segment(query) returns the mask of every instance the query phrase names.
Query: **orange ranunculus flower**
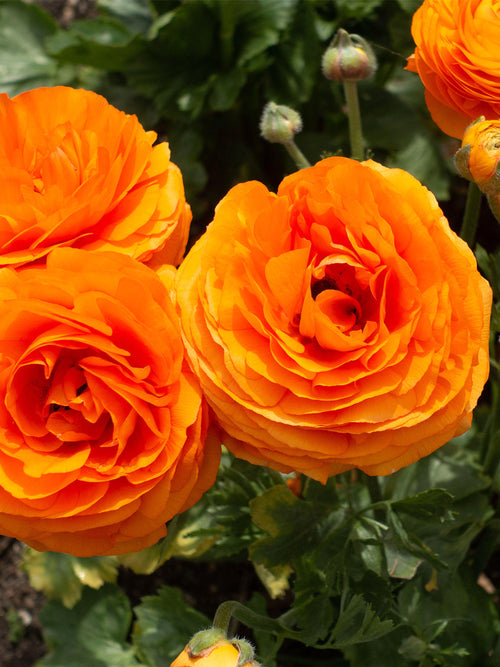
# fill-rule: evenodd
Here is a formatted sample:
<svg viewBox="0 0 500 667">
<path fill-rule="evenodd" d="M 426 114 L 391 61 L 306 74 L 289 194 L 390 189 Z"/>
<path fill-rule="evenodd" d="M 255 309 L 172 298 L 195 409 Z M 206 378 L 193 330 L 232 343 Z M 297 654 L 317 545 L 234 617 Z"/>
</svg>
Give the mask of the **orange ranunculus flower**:
<svg viewBox="0 0 500 667">
<path fill-rule="evenodd" d="M 447 134 L 461 139 L 468 124 L 483 114 L 487 120 L 500 118 L 500 73 L 498 52 L 500 41 L 500 3 L 496 0 L 426 0 L 413 16 L 412 33 L 416 46 L 414 55 L 409 58 L 407 69 L 418 73 L 425 87 L 426 102 L 434 122 Z"/>
<path fill-rule="evenodd" d="M 495 177 L 500 158 L 500 120 L 488 121 L 482 118 L 468 126 L 463 138 L 462 145 L 455 157 L 456 164 L 461 174 L 467 178 L 474 181 L 482 191 L 488 194 L 498 194 L 500 190 L 499 178 Z"/>
<path fill-rule="evenodd" d="M 0 94 L 0 172 L 3 178 L 0 193 L 0 265 L 18 266 L 43 257 L 54 247 L 71 245 L 80 248 L 118 251 L 145 262 L 158 250 L 164 261 L 178 265 L 184 253 L 191 219 L 191 210 L 186 203 L 181 172 L 171 161 L 167 142 L 154 145 L 157 133 L 145 131 L 135 116 L 128 115 L 111 106 L 104 98 L 92 92 L 64 87 L 34 89 L 11 99 L 6 94 Z"/>
<path fill-rule="evenodd" d="M 238 667 L 238 663 L 240 656 L 238 649 L 229 642 L 222 642 L 211 647 L 201 652 L 194 657 L 187 647 L 171 664 L 170 667 Z M 258 663 L 252 660 L 246 662 L 240 667 L 259 667 Z"/>
<path fill-rule="evenodd" d="M 147 547 L 166 534 L 165 521 L 194 503 L 214 481 L 219 459 L 219 442 L 211 436 L 203 447 L 207 429 L 207 411 L 197 380 L 185 361 L 177 314 L 162 282 L 150 268 L 121 254 L 60 248 L 49 253 L 46 264 L 18 269 L 3 268 L 0 274 L 0 533 L 18 538 L 38 550 L 48 549 L 83 556 L 125 553 Z"/>
<path fill-rule="evenodd" d="M 488 343 L 491 288 L 478 272 L 472 251 L 451 231 L 433 195 L 410 174 L 369 161 L 364 163 L 334 156 L 284 178 L 276 196 L 258 181 L 236 185 L 218 205 L 213 222 L 182 263 L 177 276 L 177 299 L 189 358 L 225 434 L 224 443 L 239 457 L 287 472 L 295 470 L 322 481 L 341 471 L 358 468 L 370 474 L 386 475 L 423 457 L 470 427 L 472 412 L 488 375 Z"/>
</svg>

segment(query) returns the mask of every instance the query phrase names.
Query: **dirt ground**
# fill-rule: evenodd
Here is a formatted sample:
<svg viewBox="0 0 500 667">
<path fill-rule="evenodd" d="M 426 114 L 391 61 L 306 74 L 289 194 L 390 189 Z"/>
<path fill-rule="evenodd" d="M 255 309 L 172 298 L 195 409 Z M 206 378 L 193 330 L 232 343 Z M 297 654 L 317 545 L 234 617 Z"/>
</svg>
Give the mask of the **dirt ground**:
<svg viewBox="0 0 500 667">
<path fill-rule="evenodd" d="M 28 577 L 19 567 L 23 548 L 22 544 L 11 538 L 0 536 L 0 667 L 30 667 L 45 651 L 45 646 L 38 621 L 38 614 L 45 601 L 44 596 L 33 589 L 29 584 Z"/>
</svg>

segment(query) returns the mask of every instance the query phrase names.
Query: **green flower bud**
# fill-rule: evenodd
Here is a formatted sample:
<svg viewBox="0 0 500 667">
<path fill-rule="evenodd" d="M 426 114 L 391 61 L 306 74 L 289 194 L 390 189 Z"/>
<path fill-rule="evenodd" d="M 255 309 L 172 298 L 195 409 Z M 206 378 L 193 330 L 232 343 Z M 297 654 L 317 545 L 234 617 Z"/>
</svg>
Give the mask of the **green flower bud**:
<svg viewBox="0 0 500 667">
<path fill-rule="evenodd" d="M 300 114 L 289 107 L 277 104 L 273 102 L 269 102 L 264 108 L 260 123 L 261 136 L 269 142 L 285 144 L 293 140 L 294 135 L 302 130 L 302 120 Z"/>
<path fill-rule="evenodd" d="M 365 39 L 355 34 L 351 35 L 341 28 L 336 34 L 332 42 L 323 55 L 322 64 L 322 70 L 325 77 L 334 81 L 357 81 L 369 78 L 373 75 L 377 67 L 376 58 L 370 45 Z"/>
</svg>

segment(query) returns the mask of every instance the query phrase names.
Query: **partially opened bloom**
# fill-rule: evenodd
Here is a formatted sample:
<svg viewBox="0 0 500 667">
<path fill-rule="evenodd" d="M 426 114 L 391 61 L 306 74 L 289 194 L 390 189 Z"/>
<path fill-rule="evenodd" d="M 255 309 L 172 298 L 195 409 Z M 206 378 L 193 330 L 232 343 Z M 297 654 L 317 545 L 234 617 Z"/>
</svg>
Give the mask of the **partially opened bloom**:
<svg viewBox="0 0 500 667">
<path fill-rule="evenodd" d="M 455 156 L 455 162 L 460 173 L 465 177 L 475 182 L 481 190 L 487 194 L 500 194 L 500 175 L 497 177 L 497 171 L 500 160 L 500 120 L 487 121 L 482 117 L 469 126 L 464 134 L 461 147 Z"/>
<path fill-rule="evenodd" d="M 186 364 L 176 312 L 163 284 L 152 269 L 121 254 L 62 248 L 49 253 L 47 264 L 14 270 L 7 268 L 0 270 L 0 533 L 25 541 L 35 549 L 60 551 L 80 556 L 123 553 L 149 546 L 166 534 L 165 521 L 194 503 L 214 481 L 219 459 L 219 441 L 207 436 L 207 411 L 197 380 Z"/>
<path fill-rule="evenodd" d="M 237 647 L 229 640 L 222 640 L 215 643 L 211 646 L 195 654 L 190 650 L 189 645 L 170 665 L 170 667 L 261 667 L 255 660 L 241 659 L 241 654 Z"/>
<path fill-rule="evenodd" d="M 213 222 L 185 259 L 178 272 L 176 296 L 189 357 L 224 433 L 224 443 L 239 457 L 287 472 L 295 470 L 322 481 L 341 471 L 357 467 L 370 474 L 388 474 L 423 457 L 470 427 L 472 412 L 488 375 L 488 342 L 491 289 L 480 275 L 470 248 L 451 231 L 433 195 L 407 172 L 334 156 L 286 177 L 275 195 L 258 181 L 236 185 L 218 205 Z"/>
<path fill-rule="evenodd" d="M 468 124 L 483 114 L 487 120 L 500 118 L 500 75 L 499 58 L 500 30 L 500 3 L 496 0 L 425 0 L 414 15 L 412 23 L 412 34 L 416 45 L 415 52 L 409 59 L 407 68 L 418 73 L 425 87 L 426 102 L 434 122 L 447 134 L 461 139 Z"/>
<path fill-rule="evenodd" d="M 11 99 L 5 94 L 0 94 L 0 172 L 3 178 L 0 193 L 0 265 L 18 266 L 43 257 L 54 247 L 71 245 L 80 248 L 118 251 L 145 262 L 156 252 L 161 252 L 163 261 L 178 265 L 184 253 L 192 213 L 186 203 L 181 172 L 171 161 L 168 143 L 154 144 L 157 133 L 145 131 L 135 116 L 124 114 L 94 92 L 64 87 L 34 89 Z"/>
</svg>

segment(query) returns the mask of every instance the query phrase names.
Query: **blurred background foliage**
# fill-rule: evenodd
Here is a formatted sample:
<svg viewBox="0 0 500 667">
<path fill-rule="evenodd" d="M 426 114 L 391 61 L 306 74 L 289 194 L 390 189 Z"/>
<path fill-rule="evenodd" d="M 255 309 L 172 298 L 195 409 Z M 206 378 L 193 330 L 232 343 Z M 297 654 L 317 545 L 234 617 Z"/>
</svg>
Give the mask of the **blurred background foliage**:
<svg viewBox="0 0 500 667">
<path fill-rule="evenodd" d="M 75 21 L 65 29 L 37 4 L 52 8 L 56 0 L 39 3 L 6 0 L 0 4 L 0 90 L 12 95 L 36 86 L 62 84 L 96 90 L 119 108 L 137 115 L 146 128 L 158 130 L 159 138 L 170 142 L 174 162 L 182 168 L 188 197 L 194 212 L 193 235 L 199 234 L 210 219 L 216 202 L 236 183 L 257 178 L 274 190 L 285 173 L 295 170 L 291 160 L 280 147 L 270 145 L 260 138 L 258 127 L 261 111 L 269 100 L 296 108 L 303 115 L 304 127 L 296 142 L 312 163 L 329 154 L 349 154 L 347 124 L 341 85 L 328 82 L 321 74 L 321 57 L 339 26 L 371 41 L 380 65 L 373 80 L 359 84 L 366 142 L 374 159 L 407 169 L 426 184 L 441 201 L 450 198 L 451 159 L 456 143 L 443 137 L 430 121 L 423 99 L 423 89 L 417 76 L 404 71 L 406 59 L 413 49 L 409 25 L 420 0 L 136 0 L 95 0 L 86 18 Z"/>
<path fill-rule="evenodd" d="M 170 523 L 168 536 L 152 549 L 118 558 L 79 559 L 61 554 L 26 552 L 25 565 L 33 585 L 51 598 L 41 616 L 49 651 L 40 665 L 101 667 L 138 665 L 163 666 L 180 651 L 191 634 L 209 622 L 176 589 L 165 586 L 151 596 L 131 601 L 117 584 L 122 565 L 148 577 L 173 557 L 209 564 L 225 578 L 238 577 L 236 564 L 251 562 L 257 578 L 246 584 L 245 602 L 255 615 L 248 621 L 265 667 L 302 665 L 359 666 L 500 665 L 500 620 L 492 592 L 500 576 L 495 560 L 499 545 L 498 495 L 500 490 L 500 451 L 488 444 L 498 437 L 496 412 L 485 406 L 477 410 L 474 429 L 427 458 L 385 479 L 377 489 L 362 474 L 346 473 L 323 486 L 310 480 L 295 480 L 299 493 L 285 476 L 224 456 L 218 480 L 200 503 Z M 266 143 L 259 135 L 259 117 L 269 100 L 296 108 L 303 116 L 304 128 L 295 141 L 311 162 L 332 154 L 349 154 L 348 127 L 341 85 L 327 81 L 321 74 L 321 56 L 339 27 L 370 40 L 380 65 L 373 79 L 359 84 L 365 137 L 370 156 L 386 164 L 407 169 L 435 193 L 455 229 L 459 228 L 468 184 L 453 170 L 452 157 L 459 143 L 441 134 L 429 118 L 419 78 L 403 69 L 413 48 L 409 24 L 421 0 L 88 0 L 84 17 L 62 25 L 51 14 L 57 1 L 3 0 L 0 4 L 0 90 L 12 96 L 36 86 L 62 84 L 94 90 L 170 143 L 173 161 L 181 167 L 194 217 L 191 236 L 197 237 L 211 219 L 216 202 L 236 183 L 257 178 L 273 189 L 295 167 L 283 147 Z M 499 245 L 498 226 L 483 205 L 477 252 L 480 266 L 498 293 L 500 256 L 488 253 Z M 494 331 L 500 330 L 500 314 L 494 310 Z M 211 586 L 209 579 L 196 581 L 196 589 Z"/>
</svg>

